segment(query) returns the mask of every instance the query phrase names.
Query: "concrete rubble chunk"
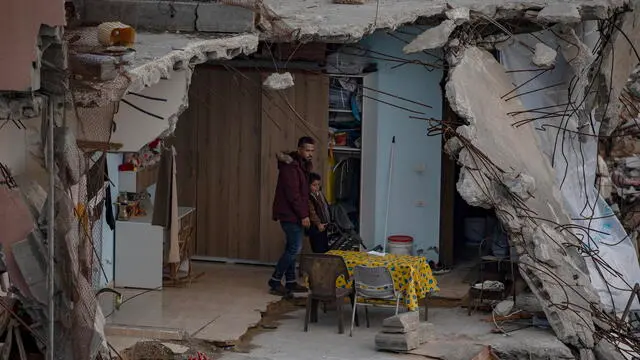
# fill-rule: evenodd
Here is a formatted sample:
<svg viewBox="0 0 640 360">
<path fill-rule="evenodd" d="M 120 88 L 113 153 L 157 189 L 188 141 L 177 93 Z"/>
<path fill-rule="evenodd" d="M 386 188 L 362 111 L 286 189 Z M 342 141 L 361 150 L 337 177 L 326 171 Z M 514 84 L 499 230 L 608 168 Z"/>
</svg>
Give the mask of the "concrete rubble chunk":
<svg viewBox="0 0 640 360">
<path fill-rule="evenodd" d="M 186 353 L 189 349 L 189 347 L 182 345 L 171 343 L 166 342 L 162 343 L 162 345 L 169 349 L 169 350 L 174 354 L 180 355 Z"/>
<path fill-rule="evenodd" d="M 403 48 L 403 52 L 406 54 L 410 54 L 426 50 L 440 48 L 447 44 L 450 36 L 457 26 L 456 21 L 448 19 L 444 21 L 440 24 L 427 30 L 414 39 L 414 40 Z"/>
<path fill-rule="evenodd" d="M 542 43 L 537 43 L 535 46 L 535 52 L 532 61 L 536 66 L 543 68 L 549 68 L 556 64 L 555 63 L 557 54 L 555 50 L 546 45 Z"/>
<path fill-rule="evenodd" d="M 508 172 L 503 174 L 502 175 L 502 182 L 509 190 L 512 194 L 516 195 L 522 199 L 525 200 L 529 199 L 535 191 L 536 189 L 535 179 L 531 176 L 523 173 L 518 173 Z"/>
<path fill-rule="evenodd" d="M 494 308 L 493 312 L 498 316 L 508 316 L 513 310 L 515 304 L 513 300 L 504 300 L 496 305 Z"/>
<path fill-rule="evenodd" d="M 538 13 L 537 18 L 538 22 L 551 23 L 562 23 L 569 24 L 582 22 L 582 18 L 578 6 L 569 2 L 551 4 L 545 7 Z"/>
<path fill-rule="evenodd" d="M 445 16 L 446 15 L 448 19 L 455 21 L 456 25 L 459 25 L 470 20 L 470 10 L 464 7 L 461 7 L 457 8 L 451 9 L 445 12 Z"/>
<path fill-rule="evenodd" d="M 383 327 L 382 331 L 386 333 L 406 333 L 417 330 L 419 326 L 420 322 L 419 316 L 419 312 L 415 311 L 400 314 L 387 318 L 383 320 Z"/>
<path fill-rule="evenodd" d="M 420 344 L 420 336 L 418 330 L 404 334 L 400 333 L 394 334 L 380 332 L 376 334 L 375 341 L 376 349 L 381 350 L 404 352 L 410 351 L 416 349 Z"/>
<path fill-rule="evenodd" d="M 263 83 L 264 87 L 270 90 L 283 90 L 294 86 L 294 81 L 292 75 L 288 71 L 284 73 L 273 73 L 267 77 Z"/>
<path fill-rule="evenodd" d="M 615 346 L 608 341 L 603 339 L 597 343 L 593 351 L 596 359 L 599 360 L 624 360 L 625 356 L 617 350 Z"/>
</svg>

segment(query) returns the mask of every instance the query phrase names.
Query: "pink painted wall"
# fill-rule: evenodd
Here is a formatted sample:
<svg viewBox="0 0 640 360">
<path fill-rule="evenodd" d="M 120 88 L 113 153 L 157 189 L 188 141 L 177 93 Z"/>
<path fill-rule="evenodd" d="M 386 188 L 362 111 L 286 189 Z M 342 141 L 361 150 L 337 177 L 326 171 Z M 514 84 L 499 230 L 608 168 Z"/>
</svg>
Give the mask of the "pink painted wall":
<svg viewBox="0 0 640 360">
<path fill-rule="evenodd" d="M 2 0 L 2 11 L 0 11 L 0 91 L 22 91 L 29 90 L 32 82 L 32 63 L 38 59 L 36 49 L 39 31 L 41 24 L 53 26 L 60 26 L 65 25 L 65 19 L 64 0 Z"/>
</svg>

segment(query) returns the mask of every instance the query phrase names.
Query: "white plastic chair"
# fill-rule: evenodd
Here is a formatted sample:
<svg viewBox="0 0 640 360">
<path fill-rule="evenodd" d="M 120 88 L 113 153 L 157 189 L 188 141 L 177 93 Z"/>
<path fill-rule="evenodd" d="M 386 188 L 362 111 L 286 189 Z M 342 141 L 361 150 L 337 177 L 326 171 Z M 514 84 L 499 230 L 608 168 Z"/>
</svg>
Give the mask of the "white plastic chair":
<svg viewBox="0 0 640 360">
<path fill-rule="evenodd" d="M 367 327 L 369 327 L 368 311 L 367 306 L 389 306 L 367 303 L 366 300 L 396 300 L 395 310 L 395 314 L 398 314 L 401 295 L 396 292 L 392 275 L 386 267 L 375 267 L 355 266 L 353 273 L 353 278 L 354 300 L 352 318 L 350 332 L 350 336 L 352 336 L 356 313 L 357 305 L 365 306 L 365 315 Z M 364 299 L 365 302 L 358 302 L 359 299 Z"/>
</svg>

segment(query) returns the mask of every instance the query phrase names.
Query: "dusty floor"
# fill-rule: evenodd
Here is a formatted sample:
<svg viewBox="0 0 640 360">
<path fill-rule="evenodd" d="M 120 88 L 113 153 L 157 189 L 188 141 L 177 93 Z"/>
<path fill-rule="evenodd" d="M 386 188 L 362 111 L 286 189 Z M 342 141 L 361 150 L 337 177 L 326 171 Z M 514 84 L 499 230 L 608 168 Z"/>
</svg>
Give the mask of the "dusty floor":
<svg viewBox="0 0 640 360">
<path fill-rule="evenodd" d="M 248 329 L 259 322 L 268 305 L 280 298 L 268 294 L 266 284 L 271 272 L 270 267 L 247 266 L 194 262 L 194 271 L 206 273 L 186 288 L 165 288 L 160 291 L 117 289 L 123 292 L 124 302 L 119 311 L 113 311 L 113 296 L 106 294 L 101 296 L 101 304 L 107 319 L 106 333 L 110 342 L 119 351 L 131 346 L 142 339 L 157 338 L 164 340 L 178 340 L 183 337 L 210 342 L 220 345 L 236 342 Z"/>
<path fill-rule="evenodd" d="M 400 359 L 410 360 L 430 358 L 449 360 L 468 360 L 481 351 L 484 345 L 491 345 L 504 352 L 515 355 L 514 359 L 564 359 L 569 357 L 568 349 L 561 344 L 549 330 L 529 328 L 513 332 L 510 336 L 490 333 L 494 327 L 493 323 L 487 321 L 488 314 L 475 314 L 469 317 L 463 308 L 430 308 L 430 321 L 432 325 L 429 342 L 409 354 L 396 354 L 376 351 L 374 343 L 375 334 L 380 330 L 383 319 L 393 314 L 391 309 L 374 309 L 370 310 L 371 328 L 361 327 L 355 328 L 353 337 L 349 337 L 348 332 L 342 335 L 337 333 L 337 320 L 335 312 L 330 311 L 326 314 L 319 314 L 319 323 L 310 325 L 309 333 L 303 332 L 304 310 L 300 308 L 268 321 L 269 327 L 278 327 L 272 330 L 263 329 L 252 334 L 249 347 L 246 353 L 232 352 L 223 352 L 218 355 L 224 360 L 309 360 L 317 359 L 341 360 L 367 360 Z"/>
<path fill-rule="evenodd" d="M 310 325 L 309 333 L 302 332 L 305 298 L 285 300 L 267 294 L 264 281 L 269 277 L 271 269 L 267 267 L 196 263 L 196 271 L 204 271 L 205 275 L 187 288 L 167 288 L 161 291 L 125 290 L 125 301 L 120 310 L 112 313 L 110 297 L 101 298 L 109 322 L 106 332 L 110 343 L 125 360 L 159 359 L 185 359 L 199 351 L 208 355 L 209 359 L 240 360 L 275 360 L 336 359 L 351 360 L 414 359 L 436 358 L 448 360 L 469 360 L 486 345 L 493 345 L 512 353 L 517 352 L 523 356 L 515 359 L 565 359 L 566 349 L 550 331 L 529 328 L 516 331 L 509 336 L 490 333 L 495 327 L 486 314 L 477 313 L 469 317 L 461 306 L 468 287 L 463 278 L 466 271 L 449 273 L 438 277 L 441 289 L 449 289 L 430 300 L 429 320 L 432 324 L 429 342 L 410 354 L 395 354 L 376 351 L 373 340 L 384 318 L 392 315 L 392 309 L 374 309 L 370 312 L 372 328 L 356 327 L 353 337 L 338 334 L 336 312 L 320 313 L 318 323 Z M 350 307 L 346 307 L 344 317 L 350 325 Z M 531 348 L 525 347 L 534 340 L 536 345 Z"/>
</svg>

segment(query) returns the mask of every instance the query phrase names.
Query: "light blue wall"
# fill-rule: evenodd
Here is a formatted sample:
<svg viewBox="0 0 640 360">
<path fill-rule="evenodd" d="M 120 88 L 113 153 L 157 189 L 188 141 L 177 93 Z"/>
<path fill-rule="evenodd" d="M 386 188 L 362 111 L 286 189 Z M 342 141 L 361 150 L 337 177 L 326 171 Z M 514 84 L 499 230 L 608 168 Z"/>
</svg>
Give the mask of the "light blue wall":
<svg viewBox="0 0 640 360">
<path fill-rule="evenodd" d="M 427 136 L 428 123 L 422 120 L 410 119 L 411 115 L 438 119 L 442 119 L 442 95 L 440 84 L 443 74 L 442 70 L 427 70 L 423 65 L 407 64 L 400 66 L 398 62 L 377 59 L 378 68 L 377 79 L 377 89 L 433 107 L 428 108 L 378 93 L 378 99 L 425 113 L 418 115 L 377 101 L 377 145 L 374 152 L 376 156 L 375 203 L 375 244 L 381 244 L 384 239 L 385 209 L 387 198 L 389 159 L 392 137 L 396 136 L 395 157 L 389 212 L 388 233 L 414 236 L 414 251 L 439 245 L 440 182 L 441 176 L 441 136 Z M 362 44 L 379 54 L 371 53 L 376 57 L 384 57 L 383 54 L 395 57 L 433 63 L 435 59 L 425 54 L 410 56 L 404 54 L 401 49 L 407 44 L 384 32 L 380 31 L 363 40 Z M 392 34 L 409 41 L 423 30 L 411 27 L 405 27 Z M 429 259 L 437 260 L 437 253 L 430 251 L 426 253 Z M 424 202 L 424 207 L 416 206 L 419 201 Z M 424 168 L 422 173 L 415 170 Z"/>
<path fill-rule="evenodd" d="M 104 287 L 113 280 L 114 268 L 114 248 L 115 232 L 111 230 L 111 229 L 106 222 L 105 212 L 103 210 L 102 223 L 102 229 L 103 233 L 102 242 L 102 265 L 107 275 L 107 280 L 104 275 L 100 276 L 100 286 Z M 115 202 L 118 196 L 118 165 L 122 163 L 122 154 L 112 153 L 107 153 L 107 164 L 109 177 L 114 184 L 110 186 L 112 202 Z M 116 209 L 114 207 L 114 217 L 116 213 Z"/>
</svg>

